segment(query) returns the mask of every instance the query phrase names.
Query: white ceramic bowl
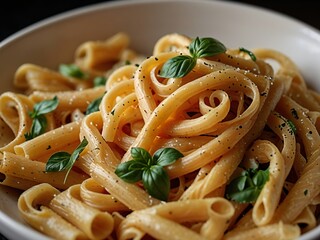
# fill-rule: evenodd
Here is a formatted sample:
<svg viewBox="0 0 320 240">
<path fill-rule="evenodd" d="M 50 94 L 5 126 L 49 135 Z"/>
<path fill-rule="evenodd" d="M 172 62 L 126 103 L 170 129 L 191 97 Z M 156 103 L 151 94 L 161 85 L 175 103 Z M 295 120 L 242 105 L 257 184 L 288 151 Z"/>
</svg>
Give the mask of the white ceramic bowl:
<svg viewBox="0 0 320 240">
<path fill-rule="evenodd" d="M 22 30 L 0 43 L 0 93 L 12 89 L 12 77 L 17 67 L 26 62 L 37 64 L 51 68 L 56 68 L 58 64 L 71 61 L 76 47 L 81 43 L 87 40 L 93 40 L 104 39 L 120 31 L 128 32 L 132 39 L 131 47 L 138 51 L 147 54 L 151 54 L 152 47 L 157 39 L 165 34 L 175 32 L 187 35 L 191 37 L 202 36 L 210 36 L 221 40 L 227 47 L 234 48 L 241 46 L 248 48 L 260 47 L 271 48 L 282 51 L 294 60 L 300 68 L 303 75 L 311 86 L 320 91 L 320 69 L 319 65 L 320 53 L 320 32 L 304 23 L 277 13 L 259 8 L 232 2 L 191 0 L 182 1 L 174 0 L 139 1 L 122 1 L 102 3 L 70 11 L 47 19 Z M 0 186 L 0 231 L 10 239 L 30 239 L 34 240 L 48 239 L 25 224 L 19 215 L 16 205 L 19 192 L 6 187 Z M 320 236 L 320 227 L 299 238 L 303 240 L 315 239 Z"/>
</svg>

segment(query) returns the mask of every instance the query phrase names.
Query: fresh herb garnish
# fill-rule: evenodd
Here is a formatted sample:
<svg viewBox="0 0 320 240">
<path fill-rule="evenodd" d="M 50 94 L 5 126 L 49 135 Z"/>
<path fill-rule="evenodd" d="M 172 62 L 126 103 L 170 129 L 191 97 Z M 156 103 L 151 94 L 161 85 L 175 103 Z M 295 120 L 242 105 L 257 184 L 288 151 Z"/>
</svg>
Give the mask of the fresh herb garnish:
<svg viewBox="0 0 320 240">
<path fill-rule="evenodd" d="M 181 55 L 170 59 L 164 64 L 160 74 L 161 77 L 171 78 L 175 77 L 176 78 L 184 77 L 185 76 L 195 67 L 196 63 L 196 58 L 189 56 L 185 55 Z"/>
<path fill-rule="evenodd" d="M 86 110 L 86 115 L 87 115 L 94 112 L 99 111 L 99 107 L 103 98 L 103 96 L 100 97 L 92 101 L 88 106 Z"/>
<path fill-rule="evenodd" d="M 88 143 L 88 142 L 85 137 L 74 151 L 72 154 L 71 154 L 67 152 L 57 152 L 52 155 L 48 160 L 46 164 L 46 168 L 45 171 L 48 172 L 57 172 L 67 170 L 66 176 L 65 177 L 64 182 L 66 182 L 67 177 L 76 160 L 77 160 L 81 152 L 84 150 Z"/>
<path fill-rule="evenodd" d="M 252 60 L 252 61 L 256 61 L 256 57 L 253 52 L 252 52 L 249 50 L 242 47 L 240 47 L 239 50 L 240 51 L 244 52 L 248 54 Z"/>
<path fill-rule="evenodd" d="M 296 134 L 297 129 L 293 122 L 290 120 L 288 120 L 286 121 L 291 130 L 290 133 L 292 134 Z"/>
<path fill-rule="evenodd" d="M 283 122 L 283 123 L 279 125 L 279 126 L 282 131 L 283 126 L 284 128 L 286 124 L 288 125 L 290 129 L 289 132 L 291 134 L 296 134 L 297 130 L 296 126 L 294 124 L 291 120 L 287 119 L 281 115 L 279 114 L 275 115 L 278 116 Z"/>
<path fill-rule="evenodd" d="M 142 180 L 143 185 L 146 190 L 151 196 L 163 201 L 167 201 L 169 195 L 170 187 L 170 181 L 169 177 L 167 173 L 163 167 L 174 163 L 179 158 L 183 157 L 183 154 L 177 150 L 173 148 L 164 148 L 158 149 L 152 157 L 149 152 L 142 148 L 136 147 L 132 147 L 131 152 L 132 160 L 122 163 L 118 165 L 115 171 L 116 175 L 120 177 L 123 180 L 129 183 L 134 183 Z"/>
<path fill-rule="evenodd" d="M 45 116 L 44 115 L 53 111 L 56 109 L 59 103 L 57 98 L 56 96 L 51 100 L 45 100 L 35 104 L 32 112 L 29 112 L 29 116 L 33 119 L 32 124 L 30 131 L 24 135 L 27 141 L 28 140 L 32 139 L 40 135 L 45 132 L 47 125 L 47 120 Z"/>
<path fill-rule="evenodd" d="M 201 38 L 197 37 L 190 43 L 189 48 L 189 52 L 191 56 L 187 55 L 180 55 L 172 58 L 167 61 L 163 66 L 160 73 L 160 77 L 171 78 L 185 77 L 195 66 L 198 58 L 214 56 L 215 55 L 226 52 L 226 47 L 219 41 L 213 38 Z"/>
<path fill-rule="evenodd" d="M 106 77 L 102 76 L 97 76 L 99 77 L 95 77 L 93 80 L 93 83 L 94 87 L 104 86 L 105 85 L 107 80 Z"/>
<path fill-rule="evenodd" d="M 269 179 L 269 169 L 263 170 L 258 170 L 258 168 L 253 169 L 248 169 L 242 172 L 242 174 L 234 179 L 227 185 L 226 190 L 226 198 L 241 203 L 250 203 L 255 202 L 259 195 L 265 184 Z"/>
<path fill-rule="evenodd" d="M 68 77 L 72 77 L 80 79 L 84 79 L 87 78 L 87 74 L 84 73 L 77 65 L 73 64 L 61 64 L 59 67 L 59 72 L 63 75 Z"/>
</svg>

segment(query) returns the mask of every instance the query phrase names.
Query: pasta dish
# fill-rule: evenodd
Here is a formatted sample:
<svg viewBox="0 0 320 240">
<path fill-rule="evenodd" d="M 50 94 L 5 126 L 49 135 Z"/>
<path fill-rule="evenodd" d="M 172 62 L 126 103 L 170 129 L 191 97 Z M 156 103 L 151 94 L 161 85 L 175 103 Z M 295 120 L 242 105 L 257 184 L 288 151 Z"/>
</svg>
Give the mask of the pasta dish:
<svg viewBox="0 0 320 240">
<path fill-rule="evenodd" d="M 238 49 L 228 48 L 217 39 L 201 36 L 193 38 L 177 33 L 166 34 L 155 42 L 151 56 L 144 56 L 130 47 L 130 37 L 122 31 L 104 40 L 87 41 L 77 46 L 72 63 L 63 63 L 55 69 L 31 63 L 22 64 L 15 72 L 14 83 L 17 90 L 0 94 L 0 184 L 21 190 L 17 205 L 22 218 L 33 228 L 54 239 L 177 239 L 227 239 L 295 239 L 316 227 L 320 208 L 320 94 L 309 87 L 293 61 L 286 55 L 276 50 L 260 48 L 250 50 L 240 45 Z"/>
</svg>

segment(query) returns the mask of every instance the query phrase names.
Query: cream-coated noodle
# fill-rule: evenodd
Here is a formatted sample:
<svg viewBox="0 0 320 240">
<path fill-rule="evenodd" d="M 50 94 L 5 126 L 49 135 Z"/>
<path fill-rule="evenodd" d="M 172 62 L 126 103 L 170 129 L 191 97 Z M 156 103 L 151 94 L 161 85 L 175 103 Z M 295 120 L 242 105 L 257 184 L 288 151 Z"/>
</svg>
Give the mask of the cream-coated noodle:
<svg viewBox="0 0 320 240">
<path fill-rule="evenodd" d="M 144 57 L 130 48 L 130 37 L 125 33 L 120 32 L 103 41 L 88 41 L 78 47 L 69 69 L 50 69 L 30 63 L 23 64 L 16 70 L 14 84 L 20 91 L 3 92 L 0 97 L 0 183 L 22 191 L 17 204 L 22 217 L 29 225 L 48 236 L 58 239 L 180 239 L 294 239 L 316 227 L 319 216 L 320 182 L 320 138 L 319 134 L 320 94 L 308 87 L 294 62 L 281 52 L 269 49 L 228 49 L 214 54 L 202 55 L 196 48 L 204 48 L 202 44 L 212 38 L 193 38 L 175 33 L 164 35 L 155 44 L 151 57 Z M 163 73 L 166 63 L 173 59 L 189 61 L 175 70 L 182 71 L 189 67 L 185 75 L 177 77 L 166 77 Z M 162 180 L 147 183 L 156 173 L 169 178 L 168 194 L 163 199 L 157 195 L 158 188 L 162 189 Z M 141 164 L 134 156 L 134 150 L 147 154 L 153 165 L 146 170 L 146 165 L 137 170 Z M 176 159 L 170 163 L 163 159 L 169 148 L 176 150 Z M 56 97 L 59 104 L 54 107 L 49 103 Z M 50 170 L 51 159 L 59 170 Z M 132 172 L 141 177 L 129 183 L 127 178 L 136 178 Z M 269 60 L 278 63 L 277 69 Z M 62 71 L 73 71 L 70 75 Z"/>
</svg>

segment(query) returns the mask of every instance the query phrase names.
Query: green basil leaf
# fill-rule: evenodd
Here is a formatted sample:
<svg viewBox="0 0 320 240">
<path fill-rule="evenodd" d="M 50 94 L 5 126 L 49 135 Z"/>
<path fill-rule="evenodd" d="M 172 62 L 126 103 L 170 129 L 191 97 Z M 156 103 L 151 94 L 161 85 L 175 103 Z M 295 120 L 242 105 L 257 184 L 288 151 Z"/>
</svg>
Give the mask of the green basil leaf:
<svg viewBox="0 0 320 240">
<path fill-rule="evenodd" d="M 33 139 L 32 132 L 28 132 L 24 134 L 24 136 L 26 140 L 27 141 Z"/>
<path fill-rule="evenodd" d="M 143 185 L 146 190 L 151 196 L 163 201 L 167 201 L 168 199 L 170 188 L 170 181 L 169 177 L 167 173 L 163 168 L 163 167 L 156 165 L 154 165 L 144 171 L 143 170 L 142 179 Z"/>
<path fill-rule="evenodd" d="M 45 100 L 35 104 L 32 112 L 29 112 L 29 116 L 33 119 L 32 125 L 29 133 L 27 133 L 24 135 L 27 141 L 28 140 L 32 139 L 44 133 L 47 127 L 47 121 L 45 116 L 43 115 L 55 110 L 59 104 L 58 99 L 56 96 L 51 100 Z"/>
<path fill-rule="evenodd" d="M 119 164 L 116 169 L 115 172 L 116 175 L 126 182 L 130 183 L 134 183 L 140 181 L 142 178 L 142 172 L 144 172 L 140 169 L 134 169 L 136 168 L 130 169 L 130 165 L 131 167 L 132 163 L 137 162 L 134 160 L 132 160 L 127 162 L 121 163 Z"/>
<path fill-rule="evenodd" d="M 65 176 L 64 181 L 65 182 L 75 162 L 78 158 L 80 154 L 88 144 L 88 141 L 84 138 L 71 155 L 69 153 L 65 152 L 58 152 L 52 155 L 49 159 L 46 165 L 46 171 L 50 171 L 53 172 L 67 170 L 67 172 Z"/>
<path fill-rule="evenodd" d="M 178 159 L 184 156 L 183 155 L 183 154 L 176 149 L 172 148 L 160 148 L 154 153 L 153 158 L 155 162 L 156 160 L 157 165 L 163 166 L 167 166 L 173 163 Z"/>
<path fill-rule="evenodd" d="M 236 193 L 243 191 L 245 188 L 248 176 L 239 176 L 234 179 L 227 185 L 226 190 L 226 195 L 227 199 L 231 199 L 231 195 L 232 196 Z"/>
<path fill-rule="evenodd" d="M 45 116 L 43 115 L 38 116 L 37 118 L 33 119 L 33 121 L 32 125 L 31 130 L 33 133 L 33 137 L 39 136 L 40 135 L 45 132 L 45 131 L 47 127 L 47 121 Z"/>
<path fill-rule="evenodd" d="M 24 135 L 26 139 L 26 140 L 30 140 L 44 133 L 47 127 L 47 121 L 45 116 L 44 115 L 40 115 L 33 119 L 31 128 L 29 133 L 27 133 Z"/>
<path fill-rule="evenodd" d="M 146 163 L 145 163 L 141 161 L 131 160 L 133 161 L 128 161 L 131 163 L 129 167 L 129 170 L 143 170 L 149 167 L 148 166 Z"/>
<path fill-rule="evenodd" d="M 55 110 L 57 107 L 59 103 L 57 96 L 56 96 L 51 100 L 45 100 L 40 102 L 36 104 L 35 103 L 34 109 L 35 117 L 40 115 L 49 113 Z"/>
<path fill-rule="evenodd" d="M 186 76 L 188 73 L 192 71 L 196 64 L 196 58 L 194 58 L 190 56 L 184 55 L 180 55 L 175 57 L 174 57 L 165 62 L 165 63 L 162 68 L 160 74 L 161 77 L 170 78 L 178 78 Z"/>
<path fill-rule="evenodd" d="M 240 51 L 247 53 L 250 57 L 252 61 L 256 61 L 256 57 L 253 52 L 252 52 L 249 50 L 242 47 L 240 47 L 239 50 Z"/>
<path fill-rule="evenodd" d="M 254 169 L 248 169 L 242 172 L 240 176 L 234 179 L 227 185 L 225 194 L 227 199 L 228 199 L 242 203 L 248 202 L 247 203 L 256 201 L 256 200 L 268 179 L 269 179 L 269 169 L 263 170 L 259 170 L 256 168 Z"/>
<path fill-rule="evenodd" d="M 208 37 L 206 38 L 200 38 L 198 37 L 192 41 L 189 47 L 189 51 L 191 55 L 192 56 L 196 58 L 207 57 L 213 56 L 222 53 L 226 52 L 227 48 L 219 41 L 216 39 Z"/>
<path fill-rule="evenodd" d="M 192 56 L 183 55 L 177 56 L 166 61 L 162 68 L 160 72 L 160 77 L 170 78 L 174 78 L 183 77 L 187 75 L 194 68 L 196 64 L 197 58 L 212 56 L 222 53 L 226 52 L 227 48 L 219 41 L 213 38 L 201 38 L 197 37 L 190 43 L 189 47 L 189 51 Z"/>
<path fill-rule="evenodd" d="M 142 148 L 138 147 L 132 147 L 131 150 L 131 155 L 133 159 L 133 160 L 140 161 L 150 166 L 151 164 L 152 166 L 152 158 L 149 152 Z"/>
<path fill-rule="evenodd" d="M 41 122 L 39 120 L 35 119 L 32 122 L 32 123 L 31 127 L 30 132 L 29 132 L 24 135 L 26 139 L 26 140 L 30 140 L 34 138 L 40 134 L 41 128 Z"/>
<path fill-rule="evenodd" d="M 103 96 L 100 97 L 92 101 L 88 106 L 86 110 L 86 115 L 90 114 L 94 112 L 99 111 L 99 109 L 101 102 L 103 98 Z"/>
<path fill-rule="evenodd" d="M 127 182 L 132 183 L 142 180 L 143 185 L 146 190 L 151 196 L 161 200 L 166 201 L 168 198 L 170 190 L 170 181 L 169 176 L 163 167 L 168 165 L 174 162 L 179 158 L 183 156 L 178 150 L 171 148 L 164 148 L 160 149 L 155 152 L 154 156 L 151 156 L 149 152 L 142 148 L 138 147 L 131 147 L 131 155 L 133 159 L 127 162 L 119 164 L 115 170 L 115 174 L 123 180 Z"/>
<path fill-rule="evenodd" d="M 68 168 L 72 168 L 72 166 L 73 166 L 75 162 L 78 158 L 81 153 L 85 148 L 88 144 L 88 140 L 87 142 L 86 138 L 83 138 L 83 140 L 81 142 L 77 147 L 72 154 L 71 154 L 69 163 L 68 164 Z"/>
<path fill-rule="evenodd" d="M 94 87 L 105 86 L 107 80 L 106 77 L 102 76 L 97 76 L 99 77 L 95 77 L 93 80 Z"/>
<path fill-rule="evenodd" d="M 266 170 L 262 171 L 264 170 L 258 170 L 254 176 L 253 175 L 252 180 L 255 186 L 259 187 L 263 187 L 265 184 L 269 179 L 269 171 L 267 168 Z"/>
<path fill-rule="evenodd" d="M 84 79 L 87 78 L 87 74 L 84 73 L 77 65 L 73 64 L 61 64 L 59 67 L 59 72 L 63 75 L 68 77 L 72 77 L 80 79 Z"/>
<path fill-rule="evenodd" d="M 236 188 L 239 192 L 240 191 L 244 190 L 247 182 L 248 177 L 246 176 L 239 176 L 239 177 L 233 180 L 232 183 Z"/>
<path fill-rule="evenodd" d="M 38 114 L 33 108 L 33 111 L 29 111 L 28 114 L 32 119 L 36 118 L 38 115 Z M 35 103 L 35 105 L 36 105 L 36 104 Z"/>
<path fill-rule="evenodd" d="M 66 170 L 70 159 L 70 154 L 66 152 L 56 152 L 58 153 L 54 153 L 49 159 L 46 164 L 46 168 L 45 171 L 48 172 L 57 172 L 61 171 Z"/>
<path fill-rule="evenodd" d="M 251 203 L 255 202 L 259 195 L 261 191 L 261 190 L 256 187 L 249 187 L 242 191 L 231 193 L 228 194 L 228 198 L 231 200 L 241 203 Z"/>
</svg>

